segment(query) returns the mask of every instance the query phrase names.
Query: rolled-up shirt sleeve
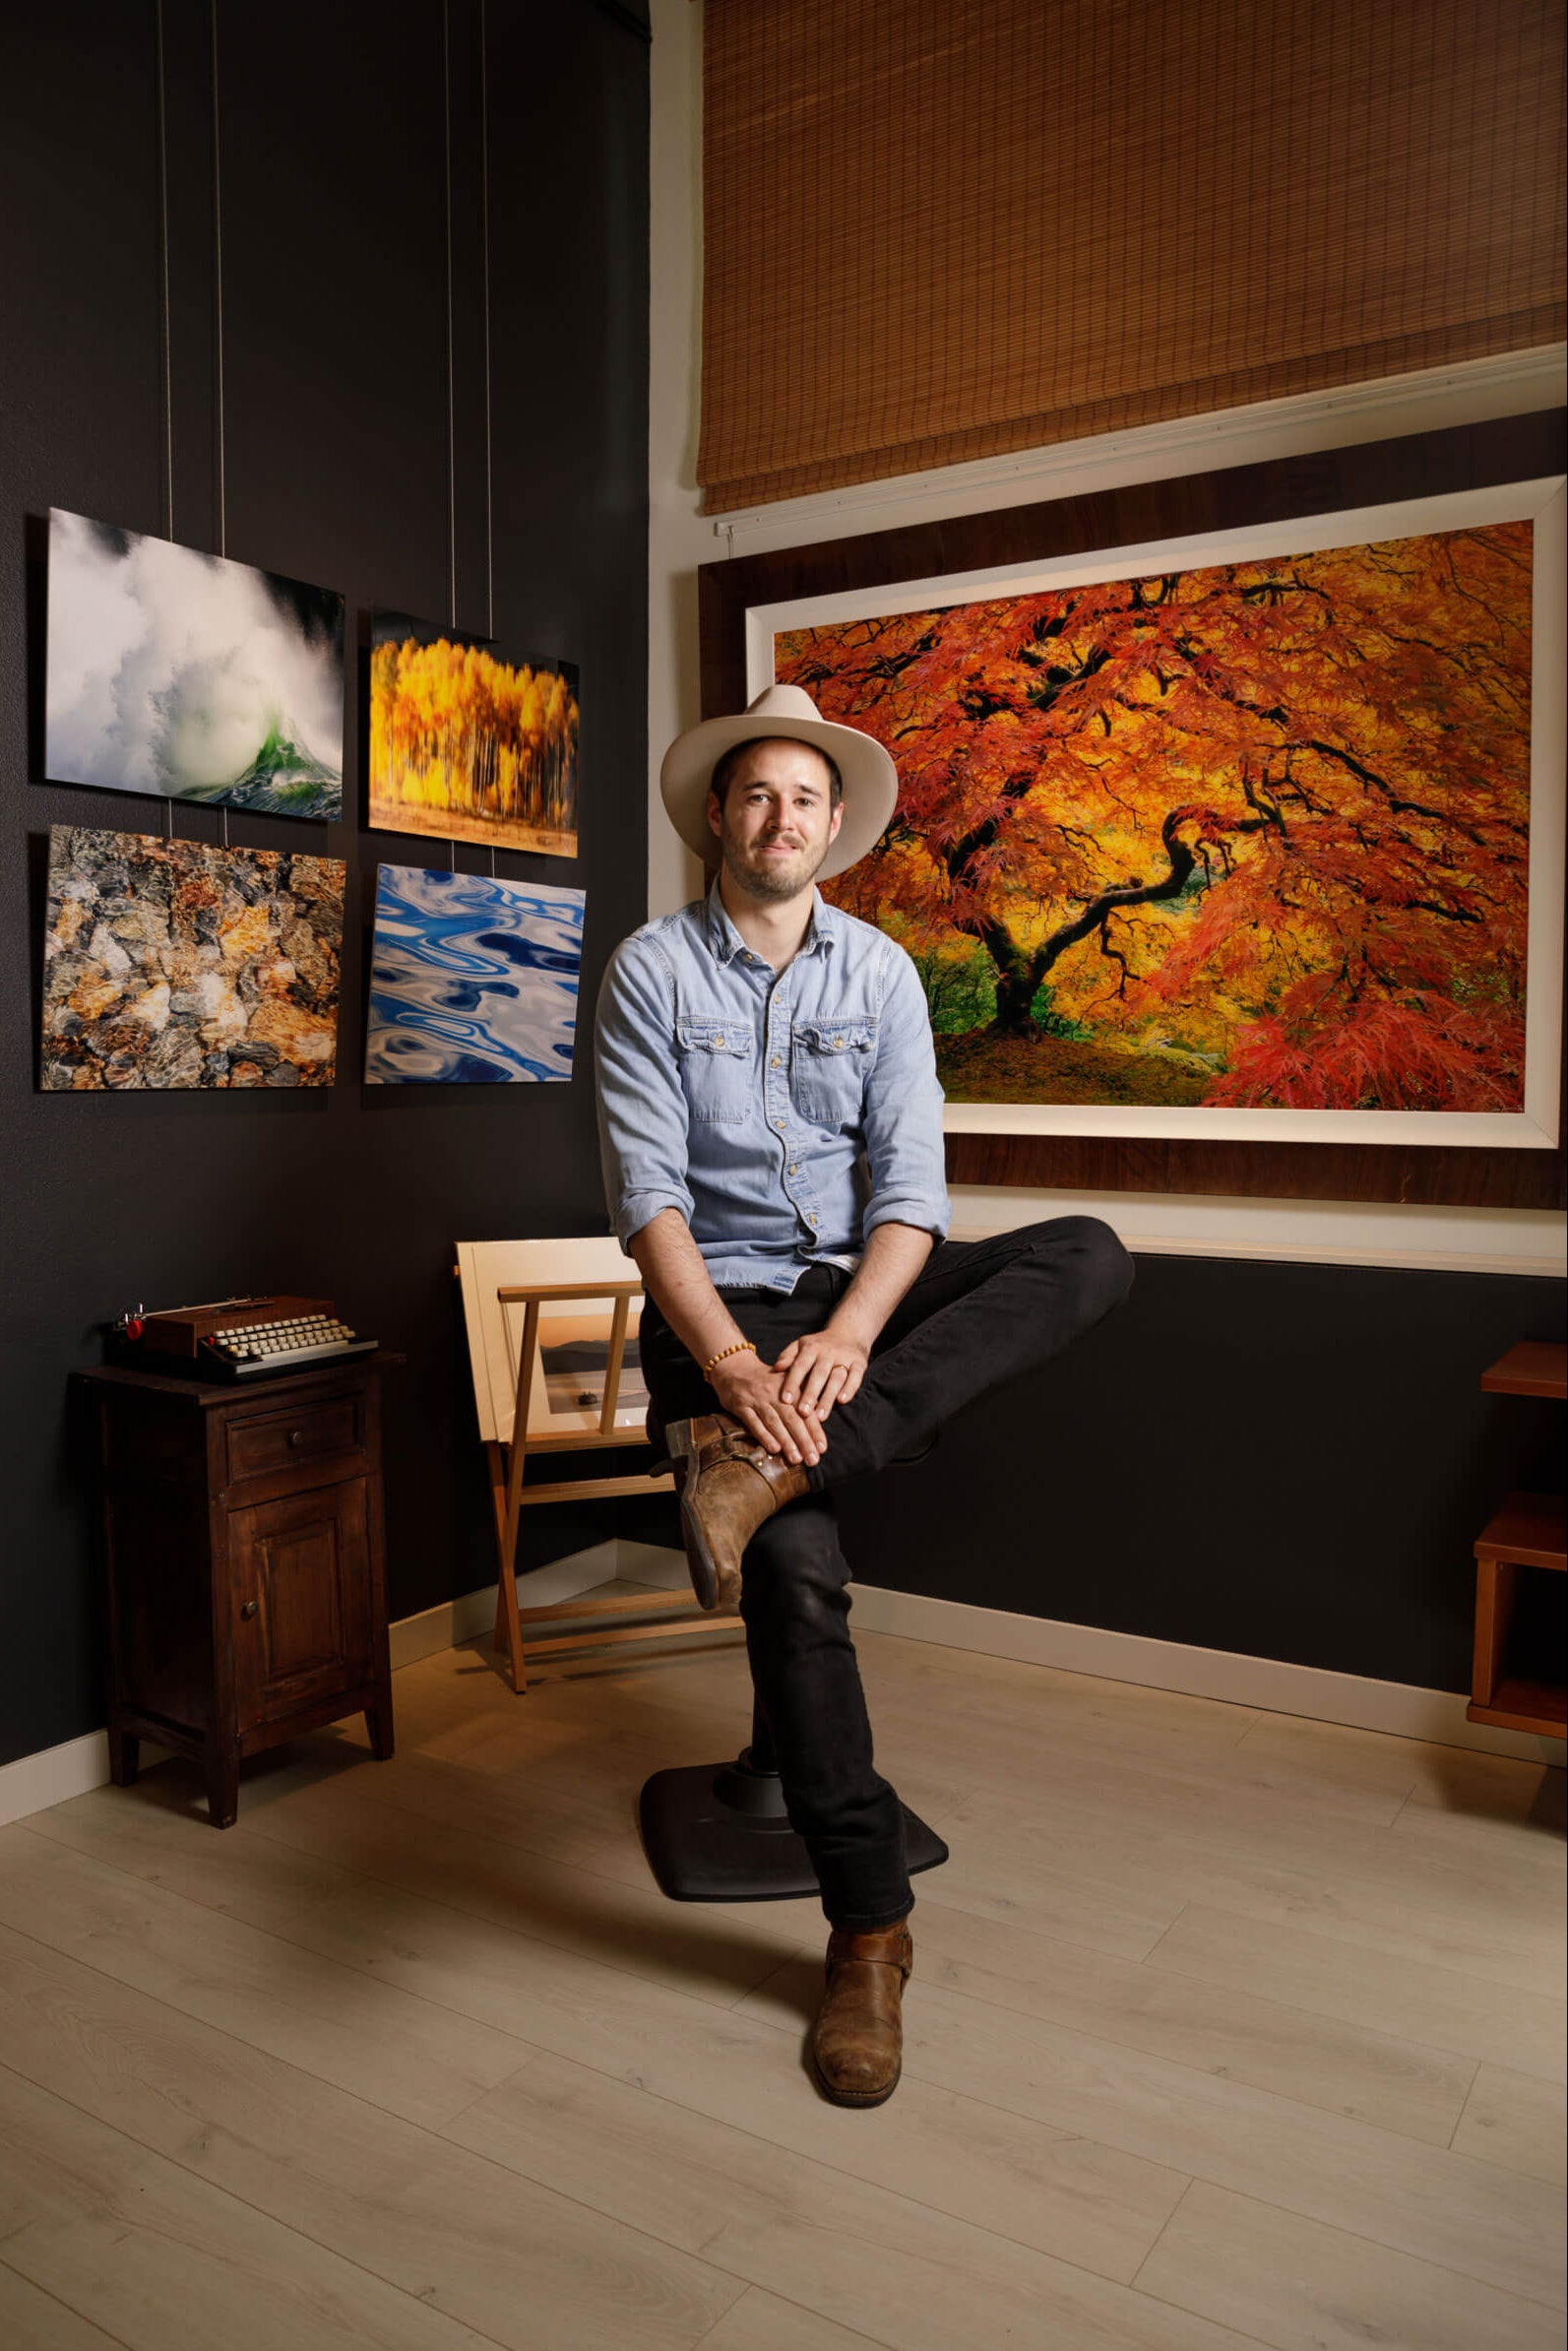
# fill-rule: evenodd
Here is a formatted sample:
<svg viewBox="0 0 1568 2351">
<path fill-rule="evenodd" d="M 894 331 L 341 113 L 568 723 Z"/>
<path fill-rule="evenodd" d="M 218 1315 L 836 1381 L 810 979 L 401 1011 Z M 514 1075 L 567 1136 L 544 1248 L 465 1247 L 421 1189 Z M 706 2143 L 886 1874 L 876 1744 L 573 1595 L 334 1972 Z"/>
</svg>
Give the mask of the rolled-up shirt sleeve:
<svg viewBox="0 0 1568 2351">
<path fill-rule="evenodd" d="M 659 1212 L 673 1206 L 690 1223 L 694 1201 L 688 1185 L 688 1111 L 673 1051 L 673 981 L 657 950 L 636 936 L 619 945 L 605 972 L 598 998 L 596 1025 L 596 1070 L 598 1127 L 606 1202 L 614 1232 L 623 1246 Z"/>
<path fill-rule="evenodd" d="M 947 1236 L 951 1215 L 945 1176 L 942 1089 L 938 1081 L 926 998 L 913 965 L 903 949 L 890 941 L 890 964 L 882 1000 L 875 1061 L 866 1086 L 862 1120 L 871 1187 L 861 1223 L 864 1236 L 883 1223 L 897 1222 L 930 1232 L 938 1241 Z"/>
</svg>

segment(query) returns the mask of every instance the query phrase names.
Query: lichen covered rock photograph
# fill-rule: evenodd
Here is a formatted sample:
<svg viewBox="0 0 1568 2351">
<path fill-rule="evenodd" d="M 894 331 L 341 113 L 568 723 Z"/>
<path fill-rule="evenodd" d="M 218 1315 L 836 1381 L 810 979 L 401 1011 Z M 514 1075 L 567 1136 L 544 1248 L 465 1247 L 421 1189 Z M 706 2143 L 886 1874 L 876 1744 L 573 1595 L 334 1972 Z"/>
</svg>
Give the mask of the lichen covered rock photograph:
<svg viewBox="0 0 1568 2351">
<path fill-rule="evenodd" d="M 51 829 L 44 954 L 41 1084 L 48 1091 L 321 1087 L 334 1082 L 345 867 L 337 859 L 59 825 Z"/>
</svg>

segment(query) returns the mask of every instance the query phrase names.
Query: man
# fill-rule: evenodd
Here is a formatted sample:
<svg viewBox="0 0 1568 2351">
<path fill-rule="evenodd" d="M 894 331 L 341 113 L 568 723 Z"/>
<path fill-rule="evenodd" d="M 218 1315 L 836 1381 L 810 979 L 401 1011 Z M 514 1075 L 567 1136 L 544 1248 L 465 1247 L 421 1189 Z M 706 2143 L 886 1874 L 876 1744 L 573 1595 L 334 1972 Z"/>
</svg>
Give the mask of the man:
<svg viewBox="0 0 1568 2351">
<path fill-rule="evenodd" d="M 601 1146 L 614 1228 L 644 1276 L 641 1359 L 652 1401 L 649 1428 L 677 1465 L 683 1537 L 697 1594 L 708 1608 L 740 1606 L 755 1689 L 774 1744 L 789 1818 L 812 1856 L 830 1928 L 826 1990 L 811 2041 L 818 2085 L 836 2104 L 880 2105 L 900 2078 L 902 1991 L 913 1961 L 899 1800 L 878 1772 L 853 1649 L 831 1486 L 927 1449 L 947 1416 L 996 1383 L 1042 1363 L 1118 1303 L 1130 1283 L 1130 1262 L 1108 1227 L 1073 1217 L 968 1244 L 948 1242 L 940 1091 L 923 992 L 909 958 L 888 935 L 827 905 L 813 885 L 866 854 L 894 814 L 898 781 L 889 753 L 862 731 L 824 721 L 802 688 L 772 686 L 739 718 L 707 722 L 677 739 L 662 765 L 662 797 L 678 833 L 720 869 L 708 898 L 641 928 L 612 957 L 599 999 L 596 1045 Z"/>
</svg>

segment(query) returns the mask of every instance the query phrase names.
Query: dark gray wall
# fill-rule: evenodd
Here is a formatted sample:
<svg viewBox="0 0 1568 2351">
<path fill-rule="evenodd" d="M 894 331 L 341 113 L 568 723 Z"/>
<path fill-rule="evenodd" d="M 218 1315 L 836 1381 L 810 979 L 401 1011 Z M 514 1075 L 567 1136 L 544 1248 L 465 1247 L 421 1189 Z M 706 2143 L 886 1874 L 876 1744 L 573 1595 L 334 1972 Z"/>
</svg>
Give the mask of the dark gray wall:
<svg viewBox="0 0 1568 2351">
<path fill-rule="evenodd" d="M 166 518 L 156 10 L 148 5 L 67 1 L 4 13 L 0 153 L 10 232 L 0 244 L 0 924 L 5 1248 L 0 1543 L 0 1761 L 78 1735 L 98 1720 L 88 1520 L 65 1419 L 68 1371 L 98 1357 L 100 1324 L 121 1307 L 276 1284 L 329 1295 L 410 1361 L 388 1380 L 392 1609 L 402 1615 L 486 1580 L 493 1555 L 450 1268 L 454 1239 L 601 1230 L 587 1056 L 570 1088 L 370 1090 L 361 1087 L 363 934 L 376 860 L 426 861 L 419 843 L 333 826 L 324 846 L 351 863 L 339 1086 L 324 1096 L 39 1096 L 35 1080 L 42 850 L 51 820 L 157 829 L 162 804 L 38 783 L 43 515 L 52 502 L 154 532 Z M 1361 1271 L 1146 1256 L 1130 1303 L 1064 1362 L 962 1416 L 929 1461 L 843 1499 L 847 1545 L 863 1581 L 1452 1689 L 1468 1683 L 1473 1535 L 1502 1492 L 1525 1477 L 1556 1482 L 1562 1410 L 1479 1395 L 1478 1371 L 1514 1338 L 1561 1330 L 1561 1285 L 1516 1278 Z M 345 592 L 351 615 L 378 602 L 440 618 L 448 606 L 447 190 L 441 0 L 220 0 L 220 36 L 227 550 Z M 500 869 L 587 885 L 586 1005 L 612 943 L 645 914 L 646 48 L 615 0 L 490 0 L 486 11 L 492 302 L 494 630 L 506 643 L 582 663 L 585 788 L 580 864 L 503 857 Z M 174 536 L 217 545 L 212 74 L 208 0 L 165 0 Z M 458 618 L 482 628 L 487 608 L 478 0 L 451 0 L 450 23 Z M 607 1504 L 525 1521 L 531 1563 L 616 1531 L 671 1540 L 667 1508 Z M 305 838 L 302 827 L 234 815 L 231 838 L 261 848 Z M 360 707 L 350 695 L 349 777 L 358 806 Z M 178 830 L 215 838 L 217 816 L 180 810 Z"/>
<path fill-rule="evenodd" d="M 41 784 L 42 518 L 52 503 L 156 534 L 166 528 L 157 9 L 150 0 L 5 10 L 0 157 L 8 230 L 0 250 L 0 922 L 5 1246 L 0 1600 L 0 1761 L 81 1734 L 99 1720 L 88 1520 L 66 1428 L 67 1373 L 99 1356 L 99 1326 L 121 1308 L 275 1286 L 329 1296 L 409 1361 L 387 1380 L 391 1605 L 400 1616 L 485 1581 L 494 1563 L 450 1272 L 455 1239 L 602 1230 L 587 1050 L 571 1086 L 376 1089 L 361 1086 L 364 945 L 377 861 L 441 862 L 441 850 L 388 834 L 231 815 L 237 846 L 320 848 L 350 862 L 338 1086 L 315 1095 L 39 1095 L 35 1078 L 42 855 L 50 822 L 161 830 L 162 802 Z M 448 192 L 442 0 L 220 0 L 218 48 L 227 552 L 345 592 L 350 620 L 376 603 L 444 619 L 449 605 Z M 584 705 L 582 856 L 576 864 L 502 855 L 499 870 L 587 887 L 586 1008 L 612 944 L 646 913 L 647 46 L 626 7 L 489 0 L 484 19 L 489 137 L 494 631 L 505 646 L 579 662 Z M 174 538 L 218 546 L 212 17 L 207 0 L 163 0 Z M 457 618 L 482 631 L 487 617 L 480 13 L 477 0 L 450 0 Z M 579 1547 L 617 1523 L 602 1511 L 535 1513 L 526 1533 L 531 1562 Z M 349 691 L 348 806 L 362 808 L 361 694 Z M 178 809 L 179 833 L 216 839 L 216 813 Z"/>
<path fill-rule="evenodd" d="M 1129 1301 L 1063 1359 L 958 1415 L 926 1461 L 844 1492 L 845 1547 L 863 1579 L 897 1589 L 1424 1686 L 1469 1689 L 1474 1591 L 1474 1538 L 1514 1485 L 1561 1491 L 1564 1405 L 1480 1393 L 1479 1373 L 1518 1339 L 1562 1337 L 1563 1284 L 1519 1276 L 1332 1267 L 1143 1254 Z M 1532 1627 L 1538 1645 L 1559 1657 L 1563 1577 L 1540 1577 L 1540 1597 L 1559 1628 Z"/>
</svg>

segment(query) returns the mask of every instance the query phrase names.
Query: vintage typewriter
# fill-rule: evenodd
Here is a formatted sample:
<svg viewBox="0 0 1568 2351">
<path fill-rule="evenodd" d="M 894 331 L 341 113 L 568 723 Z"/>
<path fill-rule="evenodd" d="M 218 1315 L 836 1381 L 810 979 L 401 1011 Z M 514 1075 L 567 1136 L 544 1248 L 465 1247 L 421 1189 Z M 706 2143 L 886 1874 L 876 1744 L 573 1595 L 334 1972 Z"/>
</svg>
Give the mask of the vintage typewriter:
<svg viewBox="0 0 1568 2351">
<path fill-rule="evenodd" d="M 283 1372 L 373 1352 L 379 1342 L 359 1336 L 338 1316 L 330 1301 L 277 1295 L 235 1298 L 149 1313 L 140 1305 L 111 1327 L 112 1352 L 116 1361 L 161 1369 L 179 1369 L 207 1378 L 245 1378 Z"/>
</svg>

